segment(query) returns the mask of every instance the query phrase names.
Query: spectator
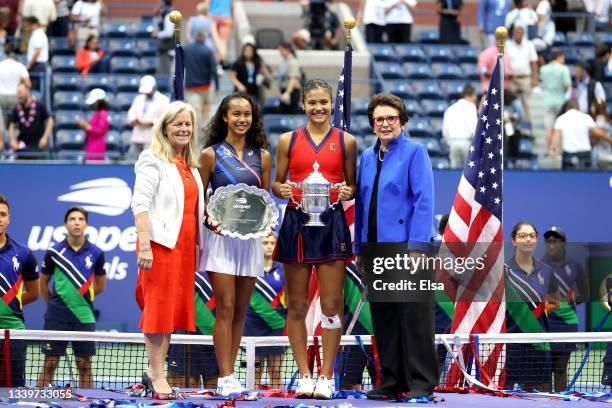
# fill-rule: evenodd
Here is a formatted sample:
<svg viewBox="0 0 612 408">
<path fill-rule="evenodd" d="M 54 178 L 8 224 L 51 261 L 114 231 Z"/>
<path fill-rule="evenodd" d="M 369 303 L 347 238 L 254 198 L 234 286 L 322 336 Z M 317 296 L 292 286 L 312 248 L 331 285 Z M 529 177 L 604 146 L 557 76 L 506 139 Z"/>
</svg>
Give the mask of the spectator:
<svg viewBox="0 0 612 408">
<path fill-rule="evenodd" d="M 101 14 L 106 14 L 107 12 L 106 6 L 103 0 L 78 0 L 72 8 L 70 18 L 73 22 L 76 33 L 76 38 L 78 42 L 78 46 L 82 46 L 90 35 L 94 35 L 99 37 L 99 31 Z"/>
<path fill-rule="evenodd" d="M 593 67 L 593 79 L 600 82 L 604 82 L 606 78 L 606 71 L 612 73 L 612 69 L 610 69 L 610 62 L 611 50 L 609 44 L 602 43 L 597 45 L 596 50 L 596 58 L 591 63 Z"/>
<path fill-rule="evenodd" d="M 46 74 L 47 65 L 49 60 L 49 42 L 44 30 L 40 26 L 36 17 L 27 17 L 24 19 L 27 30 L 31 33 L 27 49 L 27 61 L 26 65 L 32 78 L 32 84 L 34 89 L 38 89 L 41 83 L 40 78 Z"/>
<path fill-rule="evenodd" d="M 7 231 L 11 219 L 9 204 L 5 197 L 0 194 L 0 274 L 6 286 L 15 290 L 8 290 L 3 301 L 6 305 L 3 307 L 0 328 L 13 330 L 25 329 L 23 306 L 37 300 L 39 296 L 39 279 L 38 268 L 36 259 L 28 246 L 20 243 L 8 236 Z M 0 380 L 0 387 L 25 387 L 25 369 L 27 344 L 22 341 L 12 340 L 4 344 L 8 347 L 0 352 L 0 367 L 5 374 Z M 6 367 L 6 362 L 10 362 L 10 367 Z"/>
<path fill-rule="evenodd" d="M 79 50 L 76 56 L 76 67 L 84 76 L 91 72 L 92 73 L 106 73 L 110 72 L 110 58 L 104 51 L 99 48 L 99 38 L 94 35 L 90 35 L 87 39 L 83 48 Z"/>
<path fill-rule="evenodd" d="M 481 92 L 486 93 L 488 90 L 491 76 L 497 64 L 499 51 L 496 43 L 481 52 L 478 59 L 477 69 L 481 76 Z M 510 83 L 510 79 L 513 73 L 509 57 L 504 59 L 504 88 L 508 88 Z"/>
<path fill-rule="evenodd" d="M 549 147 L 552 140 L 553 126 L 557 117 L 561 111 L 562 107 L 565 102 L 567 90 L 571 88 L 571 77 L 569 69 L 565 64 L 565 56 L 563 52 L 559 50 L 555 50 L 552 55 L 553 57 L 552 61 L 540 68 L 539 74 L 541 81 L 541 87 L 543 90 L 543 104 L 545 108 L 544 121 L 546 132 L 546 137 L 547 147 Z"/>
<path fill-rule="evenodd" d="M 134 100 L 127 114 L 128 123 L 133 127 L 131 142 L 129 153 L 136 156 L 149 147 L 152 139 L 152 128 L 155 122 L 170 102 L 168 97 L 157 91 L 156 86 L 156 81 L 153 76 L 147 75 L 141 78 L 138 90 L 139 94 Z"/>
<path fill-rule="evenodd" d="M 206 44 L 212 51 L 216 53 L 216 57 L 218 61 L 226 61 L 226 55 L 222 55 L 218 52 L 220 50 L 218 33 L 216 23 L 210 16 L 208 3 L 203 1 L 196 5 L 197 15 L 189 18 L 186 31 L 187 36 L 186 43 L 189 43 L 196 38 L 198 32 L 204 30 L 207 36 L 206 40 Z"/>
<path fill-rule="evenodd" d="M 385 15 L 385 22 L 388 42 L 393 43 L 411 43 L 411 29 L 414 19 L 411 11 L 417 6 L 417 0 L 387 0 Z"/>
<path fill-rule="evenodd" d="M 476 109 L 477 94 L 473 86 L 466 85 L 461 94 L 461 99 L 449 106 L 444 115 L 443 120 L 442 131 L 443 137 L 450 150 L 449 155 L 451 168 L 462 168 L 465 164 L 471 143 L 473 138 L 477 123 L 477 107 Z"/>
<path fill-rule="evenodd" d="M 609 23 L 609 18 L 610 8 L 612 4 L 610 0 L 583 0 L 585 11 L 589 13 L 593 14 L 595 25 L 595 31 L 599 31 L 606 32 L 610 30 Z"/>
<path fill-rule="evenodd" d="M 385 0 L 361 0 L 357 17 L 357 23 L 360 27 L 362 23 L 365 27 L 365 31 L 366 41 L 369 43 L 382 43 L 385 30 L 386 21 L 385 20 Z"/>
<path fill-rule="evenodd" d="M 109 122 L 108 113 L 109 105 L 106 96 L 106 92 L 100 88 L 95 88 L 90 91 L 85 102 L 88 105 L 92 107 L 95 112 L 88 123 L 80 118 L 76 118 L 77 123 L 85 132 L 85 161 L 101 161 L 105 160 L 106 146 L 106 137 L 109 127 Z"/>
<path fill-rule="evenodd" d="M 7 29 L 9 36 L 13 36 L 17 31 L 19 15 L 19 10 L 20 0 L 0 0 L 0 11 L 4 13 L 8 16 L 8 25 Z"/>
<path fill-rule="evenodd" d="M 612 125 L 609 114 L 607 110 L 607 106 L 605 102 L 601 100 L 597 100 L 591 105 L 592 117 L 594 118 L 596 127 L 602 130 L 608 137 L 596 139 L 592 147 L 593 155 L 593 166 L 602 169 L 612 169 L 612 138 L 609 136 L 612 135 Z"/>
<path fill-rule="evenodd" d="M 47 149 L 54 122 L 45 105 L 32 96 L 29 87 L 24 84 L 19 84 L 17 88 L 17 104 L 12 113 L 11 122 L 9 126 L 10 147 L 12 151 L 19 153 L 19 158 L 32 159 L 41 158 L 43 151 Z M 19 131 L 19 136 L 15 135 L 17 130 Z"/>
<path fill-rule="evenodd" d="M 205 30 L 200 30 L 197 34 L 193 42 L 186 46 L 184 52 L 186 100 L 195 110 L 197 115 L 197 120 L 204 128 L 207 122 L 210 107 L 211 95 L 211 85 L 214 81 L 215 91 L 219 92 L 219 84 L 217 72 L 217 65 L 213 51 L 206 44 L 207 35 Z"/>
<path fill-rule="evenodd" d="M 36 17 L 41 28 L 45 31 L 50 24 L 56 20 L 57 16 L 54 0 L 24 0 L 22 7 L 22 17 Z"/>
<path fill-rule="evenodd" d="M 158 30 L 152 34 L 157 38 L 157 52 L 159 59 L 159 64 L 157 68 L 157 73 L 167 75 L 172 72 L 172 63 L 174 55 L 175 42 L 174 33 L 174 26 L 170 19 L 169 14 L 175 9 L 172 5 L 172 0 L 163 0 L 160 9 L 158 25 Z"/>
<path fill-rule="evenodd" d="M 555 157 L 557 146 L 560 138 L 562 147 L 562 169 L 587 169 L 591 167 L 591 144 L 590 140 L 591 136 L 595 138 L 609 139 L 603 130 L 596 127 L 595 123 L 590 116 L 578 110 L 578 102 L 573 97 L 566 105 L 566 111 L 556 121 L 554 125 L 553 139 L 549 149 L 549 157 Z"/>
<path fill-rule="evenodd" d="M 54 22 L 49 25 L 47 29 L 47 34 L 49 37 L 64 38 L 69 37 L 70 25 L 70 9 L 68 0 L 55 0 L 56 13 L 57 17 Z"/>
<path fill-rule="evenodd" d="M 576 20 L 578 19 L 572 16 L 565 17 L 561 17 L 555 16 L 555 22 L 557 31 L 562 32 L 566 34 L 572 31 L 576 31 Z M 559 12 L 560 13 L 565 13 L 570 12 L 569 6 L 570 0 L 555 0 L 552 4 L 552 9 L 556 16 Z"/>
<path fill-rule="evenodd" d="M 488 47 L 495 46 L 495 31 L 497 27 L 504 25 L 506 16 L 510 10 L 510 0 L 480 0 L 477 18 L 478 25 L 480 32 L 486 35 Z"/>
<path fill-rule="evenodd" d="M 210 8 L 210 12 L 211 18 L 215 21 L 217 28 L 219 42 L 218 43 L 218 51 L 220 58 L 220 62 L 223 66 L 225 68 L 227 64 L 228 45 L 232 30 L 232 0 L 209 0 Z"/>
<path fill-rule="evenodd" d="M 9 115 L 17 103 L 17 86 L 21 83 L 25 84 L 29 89 L 32 86 L 27 68 L 20 62 L 16 58 L 11 46 L 7 45 L 5 48 L 7 52 L 6 58 L 0 62 L 0 108 L 4 113 L 4 123 L 7 124 L 10 122 Z"/>
<path fill-rule="evenodd" d="M 522 26 L 527 32 L 529 39 L 536 37 L 538 18 L 536 12 L 527 4 L 526 0 L 514 0 L 514 7 L 507 15 L 504 24 L 509 30 L 512 37 L 515 27 Z"/>
<path fill-rule="evenodd" d="M 6 55 L 5 48 L 8 42 L 8 34 L 7 30 L 8 20 L 8 15 L 6 11 L 0 10 L 0 61 L 5 59 Z"/>
<path fill-rule="evenodd" d="M 521 130 L 519 125 L 525 120 L 525 115 L 520 102 L 516 96 L 509 90 L 504 93 L 504 159 L 506 164 L 508 159 L 517 157 L 520 144 L 522 137 Z"/>
<path fill-rule="evenodd" d="M 510 61 L 513 76 L 510 80 L 510 90 L 519 97 L 528 120 L 531 120 L 529 103 L 530 101 L 532 88 L 538 85 L 537 72 L 537 65 L 538 57 L 533 43 L 525 37 L 525 28 L 522 26 L 515 26 L 514 31 L 514 38 L 506 43 L 506 56 Z"/>
<path fill-rule="evenodd" d="M 281 102 L 280 109 L 282 114 L 297 114 L 300 110 L 300 94 L 302 73 L 295 52 L 290 44 L 286 42 L 280 45 L 279 49 L 282 59 L 278 67 L 279 86 L 281 94 Z"/>
<path fill-rule="evenodd" d="M 328 6 L 326 2 L 311 2 L 306 9 L 306 26 L 311 37 L 310 45 L 312 49 L 323 50 L 334 50 L 338 49 L 338 45 L 341 37 L 340 22 L 336 14 Z"/>
<path fill-rule="evenodd" d="M 64 226 L 68 233 L 64 240 L 53 245 L 46 251 L 41 271 L 41 291 L 47 306 L 44 323 L 44 330 L 94 332 L 96 320 L 93 307 L 93 299 L 105 290 L 106 281 L 105 260 L 104 252 L 86 238 L 85 233 L 88 222 L 88 212 L 80 207 L 70 207 L 64 217 Z M 78 388 L 91 389 L 94 385 L 91 359 L 97 350 L 94 341 L 78 341 L 71 344 L 75 358 L 79 379 Z M 60 358 L 66 354 L 67 341 L 46 341 L 42 347 L 42 351 L 45 356 L 43 368 L 40 374 L 37 386 L 44 387 L 52 383 Z M 53 275 L 53 291 L 48 285 Z"/>
<path fill-rule="evenodd" d="M 589 113 L 591 105 L 597 100 L 606 101 L 606 95 L 603 87 L 601 83 L 591 77 L 592 67 L 589 63 L 579 62 L 577 63 L 575 73 L 576 83 L 576 87 L 574 91 L 574 94 L 577 100 L 580 111 L 584 113 Z"/>
<path fill-rule="evenodd" d="M 439 25 L 439 42 L 442 44 L 461 44 L 461 26 L 459 18 L 463 4 L 463 0 L 438 0 L 437 7 L 437 11 L 440 16 Z"/>
<path fill-rule="evenodd" d="M 296 50 L 303 50 L 310 49 L 311 36 L 309 31 L 304 28 L 293 33 L 292 38 L 292 44 Z"/>
<path fill-rule="evenodd" d="M 244 92 L 250 95 L 261 105 L 262 99 L 263 87 L 269 87 L 270 83 L 266 73 L 266 68 L 261 58 L 257 52 L 256 46 L 250 43 L 243 44 L 240 58 L 233 64 L 230 79 L 234 86 L 234 90 L 238 92 Z"/>
<path fill-rule="evenodd" d="M 537 27 L 536 37 L 532 39 L 537 51 L 544 51 L 552 46 L 555 38 L 556 30 L 554 21 L 552 18 L 552 8 L 549 0 L 541 0 L 536 8 L 536 12 L 538 20 Z"/>
</svg>

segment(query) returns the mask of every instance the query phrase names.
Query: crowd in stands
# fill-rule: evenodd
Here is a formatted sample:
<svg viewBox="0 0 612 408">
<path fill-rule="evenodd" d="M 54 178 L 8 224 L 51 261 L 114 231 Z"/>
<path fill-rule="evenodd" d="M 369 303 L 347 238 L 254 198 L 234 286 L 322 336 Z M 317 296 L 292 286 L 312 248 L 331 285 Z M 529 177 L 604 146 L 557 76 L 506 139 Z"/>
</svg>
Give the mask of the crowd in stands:
<svg viewBox="0 0 612 408">
<path fill-rule="evenodd" d="M 494 29 L 503 23 L 512 33 L 505 49 L 505 133 L 508 164 L 537 169 L 541 159 L 548 157 L 561 162 L 563 168 L 611 168 L 611 146 L 608 96 L 612 88 L 612 64 L 610 60 L 609 1 L 583 4 L 591 19 L 554 14 L 564 10 L 546 0 L 532 4 L 527 0 L 480 0 L 476 17 L 484 48 L 481 52 L 462 35 L 463 0 L 440 0 L 435 10 L 439 17 L 439 32 L 412 32 L 419 7 L 416 0 L 363 0 L 355 12 L 373 59 L 373 77 L 384 81 L 371 89 L 389 91 L 403 98 L 412 117 L 407 129 L 414 138 L 427 146 L 435 167 L 461 168 L 475 126 L 476 108 L 488 86 L 499 52 L 494 40 Z M 103 0 L 24 0 L 20 9 L 18 0 L 0 0 L 0 107 L 2 115 L 0 158 L 93 158 L 85 147 L 94 133 L 88 131 L 97 112 L 92 104 L 82 103 L 95 89 L 104 90 L 110 124 L 103 133 L 107 151 L 94 153 L 106 159 L 134 158 L 147 144 L 148 112 L 163 109 L 174 59 L 174 27 L 168 15 L 175 9 L 171 0 L 161 0 L 152 18 L 130 23 L 103 21 L 108 9 Z M 295 32 L 289 42 L 280 43 L 281 64 L 273 69 L 265 64 L 258 53 L 255 38 L 246 38 L 238 45 L 235 61 L 228 61 L 229 38 L 232 30 L 232 0 L 208 0 L 197 4 L 195 15 L 187 17 L 184 31 L 186 100 L 196 108 L 202 126 L 206 123 L 210 106 L 219 94 L 219 81 L 225 70 L 235 90 L 248 92 L 265 108 L 267 129 L 274 144 L 277 134 L 296 123 L 292 115 L 300 113 L 300 90 L 305 78 L 294 50 L 338 49 L 343 35 L 339 18 L 326 3 L 304 2 L 305 27 Z M 353 133 L 358 136 L 360 151 L 368 145 L 362 100 L 354 100 Z M 545 137 L 535 139 L 533 108 L 534 92 L 543 106 Z M 272 81 L 278 80 L 280 95 L 268 96 Z M 582 112 L 580 123 L 566 119 Z M 592 31 L 574 32 L 582 27 Z"/>
</svg>

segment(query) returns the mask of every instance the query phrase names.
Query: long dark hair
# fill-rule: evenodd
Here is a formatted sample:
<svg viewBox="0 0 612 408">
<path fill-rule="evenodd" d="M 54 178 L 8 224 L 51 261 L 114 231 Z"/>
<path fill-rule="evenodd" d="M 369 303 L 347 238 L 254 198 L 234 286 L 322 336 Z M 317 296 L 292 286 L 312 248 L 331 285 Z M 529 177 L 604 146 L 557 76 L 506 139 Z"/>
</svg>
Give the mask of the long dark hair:
<svg viewBox="0 0 612 408">
<path fill-rule="evenodd" d="M 269 148 L 269 144 L 264 129 L 262 113 L 259 106 L 251 96 L 243 92 L 234 92 L 223 98 L 215 114 L 207 126 L 205 131 L 206 137 L 206 143 L 205 148 L 221 142 L 225 139 L 228 133 L 228 126 L 224 119 L 227 114 L 230 102 L 235 99 L 245 99 L 250 103 L 252 111 L 252 124 L 246 135 L 246 143 L 255 148 Z"/>
<path fill-rule="evenodd" d="M 243 65 L 246 65 L 246 60 L 244 57 L 244 52 L 247 47 L 251 47 L 253 50 L 253 56 L 252 60 L 256 68 L 259 68 L 263 65 L 262 60 L 257 51 L 257 47 L 253 44 L 251 43 L 247 43 L 242 46 L 241 50 L 240 55 L 236 62 Z"/>
</svg>

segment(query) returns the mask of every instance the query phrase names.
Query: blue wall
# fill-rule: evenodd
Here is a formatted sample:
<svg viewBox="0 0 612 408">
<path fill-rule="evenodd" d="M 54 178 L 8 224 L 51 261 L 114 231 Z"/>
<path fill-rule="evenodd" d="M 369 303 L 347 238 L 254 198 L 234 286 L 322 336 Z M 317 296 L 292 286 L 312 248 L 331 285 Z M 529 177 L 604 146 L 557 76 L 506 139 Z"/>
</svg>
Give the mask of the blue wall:
<svg viewBox="0 0 612 408">
<path fill-rule="evenodd" d="M 29 245 L 35 252 L 36 257 L 41 260 L 48 243 L 62 239 L 64 211 L 71 205 L 82 205 L 90 211 L 90 239 L 106 251 L 108 281 L 106 292 L 97 297 L 95 305 L 101 312 L 98 328 L 104 330 L 137 331 L 140 313 L 133 296 L 137 274 L 135 252 L 136 238 L 131 211 L 129 207 L 134 177 L 133 166 L 55 164 L 45 165 L 1 163 L 0 168 L 0 193 L 7 197 L 11 206 L 11 224 L 8 231 L 11 236 Z M 552 225 L 563 226 L 572 242 L 609 241 L 612 236 L 612 173 L 532 172 L 512 171 L 505 174 L 504 224 L 506 228 L 505 236 L 516 222 L 526 219 L 534 222 L 541 231 Z M 449 213 L 461 173 L 457 171 L 435 171 L 436 214 Z M 42 329 L 45 306 L 42 300 L 25 307 L 27 328 Z"/>
</svg>

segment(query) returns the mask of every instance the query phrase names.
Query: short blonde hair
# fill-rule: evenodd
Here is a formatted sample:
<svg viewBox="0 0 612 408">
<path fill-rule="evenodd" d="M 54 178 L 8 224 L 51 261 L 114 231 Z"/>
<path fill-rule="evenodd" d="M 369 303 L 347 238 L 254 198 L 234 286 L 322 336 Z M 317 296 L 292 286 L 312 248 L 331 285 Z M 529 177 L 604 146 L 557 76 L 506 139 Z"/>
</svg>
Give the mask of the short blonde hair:
<svg viewBox="0 0 612 408">
<path fill-rule="evenodd" d="M 198 167 L 197 163 L 196 151 L 198 128 L 196 120 L 196 114 L 194 108 L 190 105 L 182 101 L 174 101 L 167 106 L 160 116 L 158 120 L 153 127 L 153 133 L 151 147 L 153 154 L 162 160 L 171 163 L 175 163 L 175 157 L 169 137 L 165 135 L 165 127 L 174 120 L 178 114 L 185 111 L 189 112 L 192 122 L 192 135 L 187 145 L 182 154 L 187 165 L 192 168 Z"/>
<path fill-rule="evenodd" d="M 196 10 L 198 14 L 207 14 L 209 11 L 209 6 L 206 1 L 205 3 L 204 1 L 199 3 L 196 6 Z"/>
</svg>

